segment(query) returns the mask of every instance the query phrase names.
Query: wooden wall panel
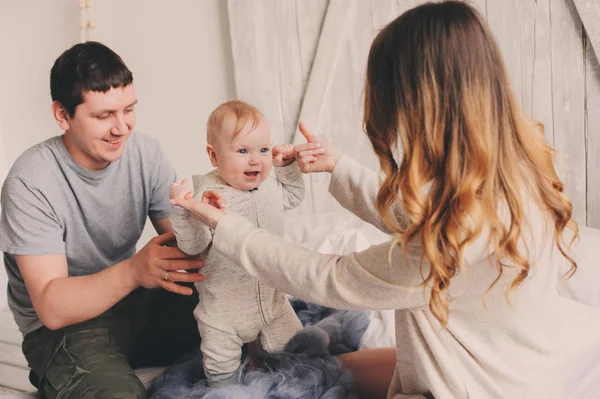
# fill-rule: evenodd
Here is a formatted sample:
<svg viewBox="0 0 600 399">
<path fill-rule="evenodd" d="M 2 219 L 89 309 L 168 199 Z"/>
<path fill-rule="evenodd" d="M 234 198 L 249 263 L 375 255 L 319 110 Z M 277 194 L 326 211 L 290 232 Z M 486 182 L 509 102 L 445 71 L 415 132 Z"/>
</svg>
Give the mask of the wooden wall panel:
<svg viewBox="0 0 600 399">
<path fill-rule="evenodd" d="M 298 115 L 312 63 L 317 42 L 320 36 L 326 1 L 267 0 L 263 1 L 228 0 L 228 8 L 237 97 L 253 104 L 261 110 L 269 121 L 274 142 L 291 141 L 295 132 Z"/>
<path fill-rule="evenodd" d="M 362 128 L 362 110 L 364 98 L 364 79 L 368 50 L 372 40 L 382 27 L 403 12 L 425 1 L 419 0 L 228 0 L 236 85 L 239 97 L 248 100 L 261 108 L 271 123 L 274 141 L 302 141 L 295 130 L 298 119 L 303 119 L 313 131 L 370 167 L 377 168 L 377 163 Z M 600 49 L 600 4 L 595 0 L 468 0 L 486 17 L 504 55 L 512 87 L 525 116 L 542 122 L 548 142 L 559 151 L 557 167 L 574 205 L 574 218 L 580 223 L 600 227 L 600 111 L 600 67 L 592 48 Z M 321 211 L 334 208 L 320 205 L 328 196 L 326 190 L 327 176 L 309 176 L 308 181 L 313 192 L 312 211 Z M 581 20 L 590 27 L 588 34 L 590 43 L 585 44 Z"/>
<path fill-rule="evenodd" d="M 582 42 L 582 29 L 581 22 L 572 4 L 561 0 L 550 0 L 551 34 L 552 91 L 553 105 L 554 146 L 559 153 L 557 160 L 557 167 L 560 175 L 566 186 L 566 192 L 573 204 L 573 219 L 581 224 L 586 224 L 586 167 L 585 162 L 584 95 L 585 91 L 584 62 Z"/>
<path fill-rule="evenodd" d="M 585 75 L 586 93 L 585 115 L 586 119 L 585 124 L 587 181 L 587 225 L 596 228 L 600 228 L 600 64 L 596 55 L 589 41 L 586 41 L 586 71 Z"/>
</svg>

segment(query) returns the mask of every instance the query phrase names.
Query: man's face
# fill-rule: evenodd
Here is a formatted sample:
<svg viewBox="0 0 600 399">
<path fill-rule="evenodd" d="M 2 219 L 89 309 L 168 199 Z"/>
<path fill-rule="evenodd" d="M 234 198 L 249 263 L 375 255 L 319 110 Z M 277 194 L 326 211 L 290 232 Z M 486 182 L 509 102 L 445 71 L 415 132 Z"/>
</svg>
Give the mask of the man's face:
<svg viewBox="0 0 600 399">
<path fill-rule="evenodd" d="M 234 188 L 245 191 L 254 189 L 268 177 L 272 167 L 272 159 L 269 128 L 266 121 L 262 120 L 253 131 L 249 122 L 232 141 L 231 134 L 223 132 L 215 141 L 209 153 L 214 166 L 218 167 L 221 178 Z M 236 120 L 231 120 L 223 126 L 225 131 L 232 131 Z"/>
<path fill-rule="evenodd" d="M 127 140 L 135 124 L 135 114 L 134 110 L 137 100 L 133 84 L 124 87 L 112 88 L 105 93 L 89 91 L 83 93 L 83 103 L 77 106 L 73 117 L 67 117 L 67 126 L 64 137 L 64 143 L 74 160 L 81 166 L 88 170 L 101 170 L 121 157 Z"/>
</svg>

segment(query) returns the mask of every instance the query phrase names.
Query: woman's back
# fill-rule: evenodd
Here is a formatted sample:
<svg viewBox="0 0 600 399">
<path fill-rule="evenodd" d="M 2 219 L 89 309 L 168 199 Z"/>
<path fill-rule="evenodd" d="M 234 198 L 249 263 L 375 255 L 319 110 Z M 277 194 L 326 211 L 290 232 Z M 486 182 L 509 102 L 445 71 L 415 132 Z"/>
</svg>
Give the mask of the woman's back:
<svg viewBox="0 0 600 399">
<path fill-rule="evenodd" d="M 552 234 L 548 232 L 541 210 L 531 207 L 526 210 L 531 231 L 523 235 L 531 252 L 531 267 L 528 278 L 515 290 L 504 296 L 519 269 L 507 269 L 493 287 L 487 291 L 498 276 L 496 261 L 490 254 L 485 233 L 466 250 L 465 273 L 453 280 L 450 291 L 448 323 L 445 330 L 427 306 L 396 311 L 396 333 L 398 362 L 396 383 L 401 384 L 394 391 L 417 394 L 431 392 L 435 398 L 553 398 L 578 397 L 575 392 L 564 392 L 574 366 L 586 352 L 596 351 L 600 357 L 600 311 L 560 296 L 558 289 L 567 261 L 557 248 Z"/>
</svg>

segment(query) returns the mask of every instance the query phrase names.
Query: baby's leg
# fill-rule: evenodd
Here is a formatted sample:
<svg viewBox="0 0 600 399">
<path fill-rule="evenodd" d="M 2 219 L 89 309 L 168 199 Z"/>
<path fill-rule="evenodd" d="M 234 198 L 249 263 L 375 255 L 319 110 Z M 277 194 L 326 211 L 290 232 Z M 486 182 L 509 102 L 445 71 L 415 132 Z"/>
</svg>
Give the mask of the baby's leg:
<svg viewBox="0 0 600 399">
<path fill-rule="evenodd" d="M 201 344 L 201 349 L 203 356 L 203 363 L 204 369 L 208 382 L 211 387 L 221 387 L 237 383 L 236 374 L 241 362 L 241 350 L 243 343 L 239 335 L 223 332 L 200 322 L 198 324 L 202 339 Z"/>
<path fill-rule="evenodd" d="M 262 329 L 259 335 L 260 344 L 259 348 L 268 353 L 278 352 L 282 351 L 291 338 L 295 336 L 302 328 L 302 324 L 286 298 L 281 304 L 281 308 L 273 310 L 273 313 L 279 316 L 272 320 Z"/>
</svg>

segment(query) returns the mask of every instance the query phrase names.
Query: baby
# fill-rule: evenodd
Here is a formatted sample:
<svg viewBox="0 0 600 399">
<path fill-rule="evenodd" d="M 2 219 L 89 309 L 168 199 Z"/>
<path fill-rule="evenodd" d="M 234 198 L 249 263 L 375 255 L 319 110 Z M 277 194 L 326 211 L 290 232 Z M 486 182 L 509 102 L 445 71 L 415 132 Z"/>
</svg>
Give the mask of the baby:
<svg viewBox="0 0 600 399">
<path fill-rule="evenodd" d="M 253 279 L 239 266 L 210 248 L 214 231 L 189 216 L 189 211 L 173 205 L 171 221 L 179 249 L 190 255 L 200 254 L 206 263 L 203 269 L 205 281 L 196 285 L 199 295 L 199 302 L 194 312 L 202 339 L 201 347 L 206 375 L 211 388 L 235 383 L 235 375 L 240 365 L 242 345 L 258 338 L 259 348 L 269 353 L 281 351 L 285 345 L 302 327 L 286 296 Z M 302 174 L 294 160 L 293 146 L 288 144 L 271 148 L 270 131 L 266 120 L 258 109 L 241 101 L 230 101 L 219 106 L 210 115 L 207 125 L 207 151 L 214 170 L 208 174 L 193 176 L 194 198 L 200 200 L 205 190 L 217 191 L 226 203 L 227 212 L 244 216 L 256 226 L 283 236 L 284 211 L 298 206 L 304 198 L 304 183 Z M 192 194 L 184 179 L 180 184 L 172 184 L 170 198 L 190 198 Z M 269 175 L 274 165 L 276 179 Z"/>
</svg>

